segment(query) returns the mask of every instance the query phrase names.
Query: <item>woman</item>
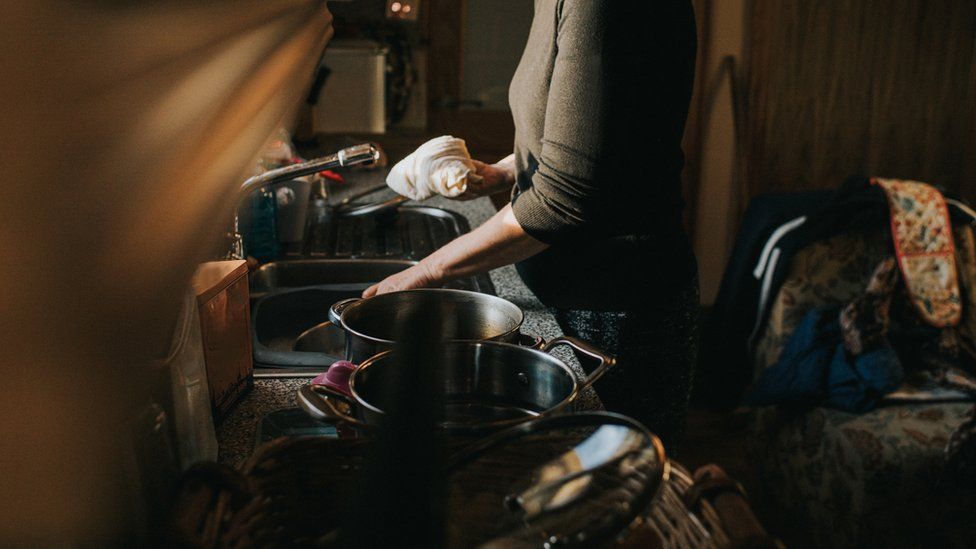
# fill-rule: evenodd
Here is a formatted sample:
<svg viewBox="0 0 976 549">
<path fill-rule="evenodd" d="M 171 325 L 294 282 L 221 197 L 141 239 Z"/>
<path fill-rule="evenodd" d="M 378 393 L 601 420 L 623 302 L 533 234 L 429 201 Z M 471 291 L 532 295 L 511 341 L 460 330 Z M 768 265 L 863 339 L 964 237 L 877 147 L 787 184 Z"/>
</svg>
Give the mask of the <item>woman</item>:
<svg viewBox="0 0 976 549">
<path fill-rule="evenodd" d="M 681 227 L 680 175 L 684 162 L 680 144 L 692 88 L 696 42 L 694 16 L 689 0 L 634 2 L 618 0 L 537 0 L 528 43 L 510 88 L 510 101 L 516 128 L 515 153 L 493 165 L 476 164 L 485 181 L 462 198 L 471 198 L 514 187 L 513 200 L 482 226 L 450 243 L 416 265 L 369 288 L 364 295 L 439 285 L 514 262 L 527 285 L 552 311 L 566 334 L 586 340 L 617 356 L 619 365 L 598 384 L 605 408 L 640 419 L 670 444 L 679 436 L 686 411 L 695 354 L 698 294 L 696 261 Z"/>
</svg>

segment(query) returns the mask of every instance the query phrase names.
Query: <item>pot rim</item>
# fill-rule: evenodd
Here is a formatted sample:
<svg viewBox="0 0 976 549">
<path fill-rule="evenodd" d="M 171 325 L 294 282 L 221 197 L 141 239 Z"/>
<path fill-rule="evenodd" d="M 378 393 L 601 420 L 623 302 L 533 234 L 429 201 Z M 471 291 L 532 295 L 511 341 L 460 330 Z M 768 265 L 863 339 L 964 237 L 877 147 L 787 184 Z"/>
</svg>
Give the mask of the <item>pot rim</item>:
<svg viewBox="0 0 976 549">
<path fill-rule="evenodd" d="M 512 349 L 516 352 L 533 354 L 537 357 L 550 363 L 568 375 L 572 383 L 572 389 L 559 403 L 540 412 L 534 416 L 502 420 L 498 420 L 475 426 L 465 427 L 447 422 L 441 424 L 448 429 L 467 430 L 478 431 L 513 425 L 552 415 L 562 410 L 576 401 L 580 393 L 581 382 L 577 374 L 565 362 L 549 353 L 539 350 L 502 342 L 487 340 L 457 340 L 444 343 L 439 351 L 444 352 L 449 347 L 482 347 Z M 354 370 L 349 379 L 349 388 L 353 399 L 357 405 L 371 412 L 385 416 L 386 412 L 372 404 L 360 395 L 356 388 L 357 377 L 360 372 L 381 362 L 397 351 L 393 349 L 378 353 L 364 361 Z"/>
<path fill-rule="evenodd" d="M 510 301 L 500 297 L 475 291 L 443 288 L 419 288 L 408 290 L 403 290 L 362 299 L 348 305 L 339 316 L 340 322 L 340 328 L 352 335 L 374 343 L 389 345 L 396 345 L 395 341 L 376 337 L 364 334 L 348 326 L 345 319 L 346 313 L 376 298 L 386 295 L 417 293 L 425 292 L 447 294 L 459 294 L 466 295 L 473 294 L 483 298 L 500 301 L 512 306 L 519 314 L 518 322 L 513 328 L 501 334 L 480 340 L 469 340 L 465 339 L 449 340 L 448 343 L 459 342 L 494 341 L 505 338 L 519 332 L 525 319 L 525 313 L 521 308 Z"/>
</svg>

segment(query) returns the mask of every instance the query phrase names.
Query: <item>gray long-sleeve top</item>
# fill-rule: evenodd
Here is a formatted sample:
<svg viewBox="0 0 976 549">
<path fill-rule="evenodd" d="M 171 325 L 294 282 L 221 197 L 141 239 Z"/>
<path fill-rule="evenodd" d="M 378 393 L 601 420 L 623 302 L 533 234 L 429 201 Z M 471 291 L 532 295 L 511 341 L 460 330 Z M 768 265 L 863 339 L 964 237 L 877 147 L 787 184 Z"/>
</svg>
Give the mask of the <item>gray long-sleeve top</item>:
<svg viewBox="0 0 976 549">
<path fill-rule="evenodd" d="M 527 233 L 553 247 L 518 266 L 522 276 L 543 301 L 556 306 L 619 309 L 648 301 L 648 295 L 624 294 L 619 286 L 627 284 L 667 284 L 687 280 L 694 272 L 694 262 L 681 228 L 681 195 L 680 176 L 684 161 L 680 145 L 691 94 L 696 46 L 694 17 L 689 0 L 535 0 L 535 14 L 526 48 L 510 88 L 510 102 L 516 127 L 515 149 L 518 185 L 513 200 L 514 215 Z M 646 260 L 659 253 L 669 259 L 648 271 Z"/>
</svg>

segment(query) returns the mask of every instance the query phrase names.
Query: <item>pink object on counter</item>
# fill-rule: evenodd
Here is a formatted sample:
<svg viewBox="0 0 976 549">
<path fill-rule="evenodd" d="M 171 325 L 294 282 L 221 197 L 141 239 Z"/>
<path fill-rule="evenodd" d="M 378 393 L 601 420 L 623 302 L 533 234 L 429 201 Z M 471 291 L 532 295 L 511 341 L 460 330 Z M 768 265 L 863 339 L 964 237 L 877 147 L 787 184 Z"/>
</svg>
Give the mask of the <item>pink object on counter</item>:
<svg viewBox="0 0 976 549">
<path fill-rule="evenodd" d="M 349 361 L 341 360 L 332 364 L 326 372 L 319 375 L 312 380 L 312 385 L 322 385 L 340 392 L 348 396 L 352 396 L 349 386 L 349 379 L 352 373 L 356 370 L 357 366 Z"/>
</svg>

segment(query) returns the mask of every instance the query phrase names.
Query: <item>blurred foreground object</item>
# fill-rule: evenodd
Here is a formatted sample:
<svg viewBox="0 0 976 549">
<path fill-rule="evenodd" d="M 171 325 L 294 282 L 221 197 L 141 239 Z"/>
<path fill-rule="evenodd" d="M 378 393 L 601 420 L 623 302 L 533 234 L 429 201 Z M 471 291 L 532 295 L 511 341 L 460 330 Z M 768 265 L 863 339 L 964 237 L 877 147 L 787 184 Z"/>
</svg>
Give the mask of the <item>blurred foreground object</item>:
<svg viewBox="0 0 976 549">
<path fill-rule="evenodd" d="M 167 461 L 159 458 L 172 432 L 170 372 L 160 365 L 172 337 L 182 296 L 198 263 L 218 244 L 232 217 L 239 186 L 262 143 L 293 114 L 333 29 L 324 0 L 243 0 L 73 3 L 46 0 L 1 5 L 0 65 L 6 80 L 0 88 L 0 148 L 6 172 L 4 200 L 0 202 L 3 314 L 0 325 L 5 387 L 0 406 L 1 469 L 0 545 L 98 544 L 128 541 L 149 535 L 155 494 L 167 491 Z"/>
</svg>

